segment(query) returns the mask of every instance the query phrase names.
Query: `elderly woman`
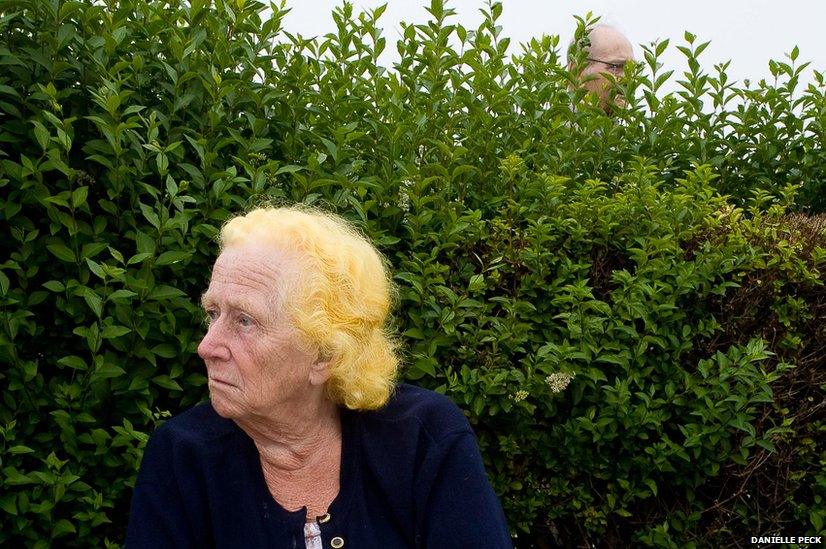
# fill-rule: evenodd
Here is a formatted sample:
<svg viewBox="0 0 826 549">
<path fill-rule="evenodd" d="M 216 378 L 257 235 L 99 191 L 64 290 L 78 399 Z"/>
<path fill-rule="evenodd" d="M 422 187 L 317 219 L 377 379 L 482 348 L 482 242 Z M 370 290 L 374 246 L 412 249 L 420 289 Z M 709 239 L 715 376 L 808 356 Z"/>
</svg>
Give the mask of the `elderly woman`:
<svg viewBox="0 0 826 549">
<path fill-rule="evenodd" d="M 166 422 L 149 439 L 134 491 L 127 537 L 127 547 L 269 547 L 276 548 L 511 547 L 502 509 L 487 480 L 474 434 L 461 411 L 443 395 L 394 382 L 398 363 L 394 343 L 386 331 L 391 304 L 391 282 L 381 256 L 371 244 L 340 218 L 304 208 L 262 208 L 230 220 L 220 232 L 221 251 L 202 301 L 210 325 L 197 351 L 207 366 L 210 400 Z"/>
</svg>

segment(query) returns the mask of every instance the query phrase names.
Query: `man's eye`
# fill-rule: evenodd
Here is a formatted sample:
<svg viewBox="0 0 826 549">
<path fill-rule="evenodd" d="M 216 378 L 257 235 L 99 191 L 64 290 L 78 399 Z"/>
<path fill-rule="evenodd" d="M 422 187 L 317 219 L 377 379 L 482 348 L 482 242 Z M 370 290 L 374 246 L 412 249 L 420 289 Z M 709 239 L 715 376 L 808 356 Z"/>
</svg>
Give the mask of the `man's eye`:
<svg viewBox="0 0 826 549">
<path fill-rule="evenodd" d="M 215 309 L 206 309 L 205 312 L 206 319 L 209 323 L 213 322 L 218 319 L 219 315 L 219 312 Z"/>
<path fill-rule="evenodd" d="M 241 314 L 243 315 L 239 315 L 238 320 L 239 325 L 243 327 L 249 327 L 253 325 L 254 323 L 252 319 L 249 316 Z"/>
</svg>

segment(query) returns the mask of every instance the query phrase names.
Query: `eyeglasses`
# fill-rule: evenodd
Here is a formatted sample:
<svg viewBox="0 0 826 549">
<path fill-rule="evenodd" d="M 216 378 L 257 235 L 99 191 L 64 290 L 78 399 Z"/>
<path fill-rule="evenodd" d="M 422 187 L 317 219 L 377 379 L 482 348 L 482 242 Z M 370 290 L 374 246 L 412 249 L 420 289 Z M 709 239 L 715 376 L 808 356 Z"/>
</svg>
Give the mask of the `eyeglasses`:
<svg viewBox="0 0 826 549">
<path fill-rule="evenodd" d="M 604 64 L 610 72 L 615 73 L 622 73 L 626 64 L 632 61 L 623 61 L 619 63 L 611 62 L 603 60 L 592 58 L 587 58 L 587 61 L 592 62 L 596 62 Z"/>
</svg>

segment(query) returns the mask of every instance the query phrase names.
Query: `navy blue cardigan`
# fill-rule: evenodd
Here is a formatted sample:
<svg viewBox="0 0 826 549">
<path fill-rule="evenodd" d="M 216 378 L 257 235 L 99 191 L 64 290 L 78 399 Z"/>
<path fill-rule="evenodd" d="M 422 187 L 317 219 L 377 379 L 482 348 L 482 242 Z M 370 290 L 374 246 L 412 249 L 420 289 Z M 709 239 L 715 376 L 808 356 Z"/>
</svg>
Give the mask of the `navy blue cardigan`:
<svg viewBox="0 0 826 549">
<path fill-rule="evenodd" d="M 342 411 L 342 456 L 339 493 L 320 525 L 324 547 L 363 548 L 425 547 L 432 548 L 500 548 L 512 546 L 502 508 L 488 482 L 474 434 L 462 412 L 445 396 L 408 385 L 400 385 L 385 409 L 367 412 Z M 291 512 L 280 506 L 268 492 L 254 443 L 233 421 L 219 417 L 210 404 L 204 403 L 168 421 L 153 433 L 147 445 L 133 495 L 126 545 L 130 548 L 195 547 L 304 548 L 305 509 Z"/>
</svg>

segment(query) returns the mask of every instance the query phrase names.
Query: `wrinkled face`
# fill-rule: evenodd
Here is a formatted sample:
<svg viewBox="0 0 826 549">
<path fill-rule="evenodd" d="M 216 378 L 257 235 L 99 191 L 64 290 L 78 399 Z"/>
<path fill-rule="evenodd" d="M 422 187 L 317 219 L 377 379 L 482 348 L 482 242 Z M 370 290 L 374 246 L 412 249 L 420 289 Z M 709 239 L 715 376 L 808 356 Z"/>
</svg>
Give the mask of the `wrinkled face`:
<svg viewBox="0 0 826 549">
<path fill-rule="evenodd" d="M 608 75 L 612 76 L 616 79 L 623 75 L 625 64 L 629 61 L 633 61 L 633 47 L 627 39 L 617 31 L 608 27 L 597 27 L 591 31 L 590 36 L 591 44 L 586 67 L 582 72 L 583 88 L 597 96 L 601 108 L 610 113 L 612 103 L 611 94 L 612 83 Z M 616 97 L 613 102 L 621 104 L 625 101 L 620 97 Z"/>
<path fill-rule="evenodd" d="M 205 361 L 209 382 L 210 398 L 215 409 L 221 416 L 234 419 L 269 417 L 301 405 L 311 386 L 319 382 L 314 367 L 318 362 L 318 353 L 308 349 L 282 309 L 284 295 L 300 275 L 300 265 L 295 256 L 264 247 L 244 246 L 224 250 L 215 262 L 209 287 L 201 299 L 209 322 L 208 330 L 198 348 L 198 353 Z"/>
</svg>

